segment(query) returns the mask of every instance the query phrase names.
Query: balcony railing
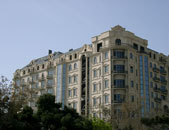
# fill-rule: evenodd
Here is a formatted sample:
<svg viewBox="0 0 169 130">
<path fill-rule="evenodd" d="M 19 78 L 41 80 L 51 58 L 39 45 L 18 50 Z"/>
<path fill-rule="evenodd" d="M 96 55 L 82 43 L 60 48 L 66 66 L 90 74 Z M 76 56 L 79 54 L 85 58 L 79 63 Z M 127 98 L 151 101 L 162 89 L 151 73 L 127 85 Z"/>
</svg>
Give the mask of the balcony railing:
<svg viewBox="0 0 169 130">
<path fill-rule="evenodd" d="M 160 78 L 156 77 L 155 77 L 152 79 L 156 82 L 159 82 L 160 80 Z"/>
<path fill-rule="evenodd" d="M 27 82 L 21 82 L 21 86 L 26 86 L 27 84 Z"/>
<path fill-rule="evenodd" d="M 153 70 L 155 72 L 159 72 L 161 70 L 158 68 L 154 67 Z"/>
<path fill-rule="evenodd" d="M 161 89 L 161 92 L 165 94 L 169 93 L 167 92 L 169 91 L 165 89 Z"/>
<path fill-rule="evenodd" d="M 53 84 L 51 84 L 47 83 L 46 87 L 49 88 L 53 87 Z"/>
<path fill-rule="evenodd" d="M 117 59 L 127 59 L 129 57 L 125 56 L 120 57 L 118 56 L 112 56 L 111 58 L 116 60 Z"/>
<path fill-rule="evenodd" d="M 44 75 L 43 77 L 38 77 L 38 80 L 41 81 L 45 80 L 45 79 Z"/>
<path fill-rule="evenodd" d="M 113 73 L 114 73 L 127 74 L 128 72 L 129 71 L 122 70 L 114 70 Z"/>
<path fill-rule="evenodd" d="M 114 100 L 114 103 L 123 103 L 125 101 L 122 99 L 117 99 L 119 100 Z"/>
<path fill-rule="evenodd" d="M 123 89 L 128 87 L 124 85 L 115 85 L 114 88 Z"/>
<path fill-rule="evenodd" d="M 161 74 L 166 75 L 167 74 L 166 70 L 162 69 L 164 70 L 160 70 L 160 72 Z"/>
<path fill-rule="evenodd" d="M 161 103 L 161 98 L 156 97 L 155 99 L 154 97 L 154 101 L 160 103 Z"/>
<path fill-rule="evenodd" d="M 49 74 L 48 76 L 47 74 L 47 79 L 52 79 L 53 77 L 53 75 Z"/>
<path fill-rule="evenodd" d="M 166 85 L 167 84 L 167 80 L 163 79 L 165 80 L 160 80 L 162 84 Z"/>
<path fill-rule="evenodd" d="M 154 87 L 154 91 L 157 92 L 161 92 L 161 89 L 160 88 Z"/>
</svg>

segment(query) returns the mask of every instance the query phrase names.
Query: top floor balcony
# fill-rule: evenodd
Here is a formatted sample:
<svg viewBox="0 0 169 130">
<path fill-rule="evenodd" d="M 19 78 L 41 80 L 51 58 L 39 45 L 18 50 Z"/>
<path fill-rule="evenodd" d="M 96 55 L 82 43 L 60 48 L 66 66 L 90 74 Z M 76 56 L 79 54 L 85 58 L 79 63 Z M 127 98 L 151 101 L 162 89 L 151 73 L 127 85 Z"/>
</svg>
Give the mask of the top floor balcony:
<svg viewBox="0 0 169 130">
<path fill-rule="evenodd" d="M 153 67 L 153 71 L 155 72 L 159 72 L 161 70 L 159 68 L 155 67 Z"/>
</svg>

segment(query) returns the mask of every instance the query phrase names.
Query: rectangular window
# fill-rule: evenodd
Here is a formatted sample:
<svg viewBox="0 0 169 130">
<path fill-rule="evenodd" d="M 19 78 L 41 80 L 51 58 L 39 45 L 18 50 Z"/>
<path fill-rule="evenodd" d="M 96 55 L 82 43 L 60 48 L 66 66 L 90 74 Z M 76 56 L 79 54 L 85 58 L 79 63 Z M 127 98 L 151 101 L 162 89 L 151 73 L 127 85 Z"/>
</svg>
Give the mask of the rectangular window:
<svg viewBox="0 0 169 130">
<path fill-rule="evenodd" d="M 133 66 L 130 66 L 130 72 L 133 73 Z"/>
<path fill-rule="evenodd" d="M 68 90 L 68 97 L 71 97 L 72 95 L 72 94 L 71 90 Z"/>
<path fill-rule="evenodd" d="M 96 92 L 97 90 L 97 86 L 95 82 L 93 85 L 93 92 Z"/>
<path fill-rule="evenodd" d="M 124 65 L 114 65 L 114 71 L 120 73 L 124 73 L 125 69 Z"/>
<path fill-rule="evenodd" d="M 125 80 L 121 79 L 118 79 L 114 80 L 114 86 L 117 87 L 124 88 L 125 86 Z"/>
<path fill-rule="evenodd" d="M 124 51 L 116 51 L 115 49 L 114 53 L 114 57 L 119 58 L 124 58 Z"/>
<path fill-rule="evenodd" d="M 109 66 L 107 65 L 105 66 L 104 67 L 104 72 L 107 73 L 108 73 L 109 69 Z"/>
<path fill-rule="evenodd" d="M 109 88 L 109 80 L 105 80 L 105 88 Z"/>
<path fill-rule="evenodd" d="M 96 106 L 96 98 L 93 98 L 93 106 Z"/>
<path fill-rule="evenodd" d="M 131 84 L 132 89 L 134 86 L 134 81 L 132 79 Z"/>
<path fill-rule="evenodd" d="M 93 70 L 93 77 L 96 78 L 97 76 L 97 71 L 95 70 Z"/>
<path fill-rule="evenodd" d="M 105 54 L 104 58 L 107 59 L 108 59 L 108 52 L 105 52 L 104 56 Z"/>
<path fill-rule="evenodd" d="M 131 102 L 134 102 L 134 96 L 131 96 Z"/>
<path fill-rule="evenodd" d="M 109 96 L 107 95 L 105 95 L 105 104 L 109 102 Z"/>
<path fill-rule="evenodd" d="M 73 89 L 73 96 L 77 96 L 77 89 Z"/>
</svg>

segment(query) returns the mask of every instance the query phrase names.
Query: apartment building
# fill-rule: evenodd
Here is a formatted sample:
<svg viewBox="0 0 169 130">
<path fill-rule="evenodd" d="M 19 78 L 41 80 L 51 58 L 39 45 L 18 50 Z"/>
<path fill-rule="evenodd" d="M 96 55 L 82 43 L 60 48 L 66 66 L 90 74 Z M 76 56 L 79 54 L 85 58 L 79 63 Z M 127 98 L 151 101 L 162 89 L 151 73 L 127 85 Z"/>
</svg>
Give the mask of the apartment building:
<svg viewBox="0 0 169 130">
<path fill-rule="evenodd" d="M 49 93 L 55 95 L 56 99 L 56 102 L 60 102 L 64 105 L 74 108 L 79 114 L 88 116 L 89 115 L 96 117 L 105 118 L 107 116 L 104 110 L 109 110 L 108 116 L 120 116 L 126 110 L 130 110 L 131 117 L 137 116 L 141 117 L 152 116 L 159 113 L 169 112 L 169 93 L 168 95 L 169 87 L 169 56 L 157 52 L 148 48 L 148 41 L 137 36 L 134 33 L 127 31 L 119 25 L 112 28 L 108 31 L 104 32 L 97 36 L 91 38 L 91 44 L 86 44 L 80 48 L 74 50 L 72 49 L 65 53 L 59 52 L 52 53 L 50 49 L 47 56 L 33 60 L 27 65 L 21 69 L 16 70 L 14 74 L 14 91 L 19 94 L 20 91 L 24 91 L 28 92 L 27 89 L 31 90 L 28 100 L 28 105 L 35 108 L 35 102 L 39 96 L 45 93 Z"/>
</svg>

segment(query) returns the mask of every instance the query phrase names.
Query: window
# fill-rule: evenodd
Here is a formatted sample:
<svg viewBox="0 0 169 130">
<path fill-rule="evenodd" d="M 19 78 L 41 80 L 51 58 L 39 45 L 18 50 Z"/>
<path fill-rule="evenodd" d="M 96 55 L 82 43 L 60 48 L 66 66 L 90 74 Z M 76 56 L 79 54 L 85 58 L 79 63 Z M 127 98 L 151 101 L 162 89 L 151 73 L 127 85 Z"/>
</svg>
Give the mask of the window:
<svg viewBox="0 0 169 130">
<path fill-rule="evenodd" d="M 150 72 L 150 76 L 152 79 L 152 72 Z"/>
<path fill-rule="evenodd" d="M 77 54 L 75 54 L 74 56 L 75 60 L 77 58 Z"/>
<path fill-rule="evenodd" d="M 77 107 L 77 103 L 75 102 L 73 102 L 73 109 L 76 109 Z"/>
<path fill-rule="evenodd" d="M 68 90 L 68 97 L 71 97 L 72 95 L 72 94 L 71 90 Z"/>
<path fill-rule="evenodd" d="M 153 82 L 150 82 L 150 87 L 153 88 Z"/>
<path fill-rule="evenodd" d="M 154 108 L 154 102 L 151 102 L 151 107 Z"/>
<path fill-rule="evenodd" d="M 72 69 L 72 65 L 70 63 L 69 67 L 69 71 L 73 70 Z"/>
<path fill-rule="evenodd" d="M 104 57 L 106 59 L 108 59 L 108 52 L 105 52 Z"/>
<path fill-rule="evenodd" d="M 39 70 L 39 66 L 37 66 L 37 70 Z"/>
<path fill-rule="evenodd" d="M 109 88 L 109 80 L 105 80 L 104 83 L 104 88 Z"/>
<path fill-rule="evenodd" d="M 50 94 L 53 94 L 53 89 L 49 89 L 46 91 Z"/>
<path fill-rule="evenodd" d="M 42 66 L 42 69 L 46 68 L 45 67 L 44 63 Z"/>
<path fill-rule="evenodd" d="M 97 76 L 97 71 L 95 70 L 93 70 L 93 77 L 96 78 Z"/>
<path fill-rule="evenodd" d="M 152 62 L 150 62 L 150 68 L 152 68 Z"/>
<path fill-rule="evenodd" d="M 69 75 L 69 79 L 68 83 L 71 84 L 72 80 L 70 76 Z"/>
<path fill-rule="evenodd" d="M 124 58 L 124 51 L 119 51 L 115 50 L 114 53 L 114 57 L 120 58 Z"/>
<path fill-rule="evenodd" d="M 77 75 L 75 75 L 74 78 L 74 83 L 77 83 Z"/>
<path fill-rule="evenodd" d="M 118 79 L 114 80 L 114 85 L 115 87 L 124 88 L 125 86 L 125 80 L 121 79 Z"/>
<path fill-rule="evenodd" d="M 97 52 L 99 52 L 102 46 L 102 43 L 98 43 L 97 46 Z"/>
<path fill-rule="evenodd" d="M 72 60 L 72 55 L 70 55 L 69 58 L 69 60 Z"/>
<path fill-rule="evenodd" d="M 151 97 L 154 98 L 154 95 L 152 91 L 151 93 Z"/>
<path fill-rule="evenodd" d="M 110 66 L 107 65 L 105 66 L 104 67 L 104 72 L 107 73 L 108 73 L 109 69 L 108 67 Z"/>
<path fill-rule="evenodd" d="M 41 83 L 41 87 L 44 88 L 45 86 L 45 81 L 42 81 Z"/>
<path fill-rule="evenodd" d="M 133 43 L 133 48 L 137 50 L 138 50 L 138 45 L 135 43 Z"/>
<path fill-rule="evenodd" d="M 114 71 L 120 73 L 124 73 L 125 68 L 124 65 L 114 65 Z"/>
<path fill-rule="evenodd" d="M 101 68 L 97 71 L 99 71 L 99 76 L 101 76 Z"/>
<path fill-rule="evenodd" d="M 122 94 L 114 94 L 114 101 L 120 103 L 122 103 L 124 100 L 124 98 Z"/>
<path fill-rule="evenodd" d="M 74 69 L 77 69 L 77 63 L 74 64 Z"/>
<path fill-rule="evenodd" d="M 77 89 L 75 87 L 73 90 L 73 96 L 77 96 Z"/>
<path fill-rule="evenodd" d="M 25 74 L 25 70 L 23 70 L 23 76 Z"/>
<path fill-rule="evenodd" d="M 93 106 L 96 106 L 96 98 L 94 96 L 93 101 Z"/>
<path fill-rule="evenodd" d="M 97 116 L 97 115 L 94 111 L 93 116 L 95 119 Z"/>
<path fill-rule="evenodd" d="M 98 104 L 101 105 L 101 97 L 98 97 Z"/>
<path fill-rule="evenodd" d="M 116 45 L 121 45 L 121 40 L 120 39 L 116 39 L 115 42 Z"/>
<path fill-rule="evenodd" d="M 133 59 L 133 55 L 134 54 L 130 53 L 130 59 Z"/>
<path fill-rule="evenodd" d="M 105 95 L 104 98 L 104 102 L 106 105 L 109 101 L 109 95 Z"/>
<path fill-rule="evenodd" d="M 130 72 L 133 73 L 133 66 L 130 66 Z"/>
<path fill-rule="evenodd" d="M 132 89 L 134 86 L 134 81 L 132 79 L 131 84 Z"/>
<path fill-rule="evenodd" d="M 95 64 L 97 64 L 97 57 L 94 57 L 93 62 Z"/>
<path fill-rule="evenodd" d="M 131 96 L 131 102 L 134 102 L 134 96 Z"/>
<path fill-rule="evenodd" d="M 95 82 L 93 85 L 93 92 L 96 92 L 97 90 L 97 86 Z"/>
</svg>

